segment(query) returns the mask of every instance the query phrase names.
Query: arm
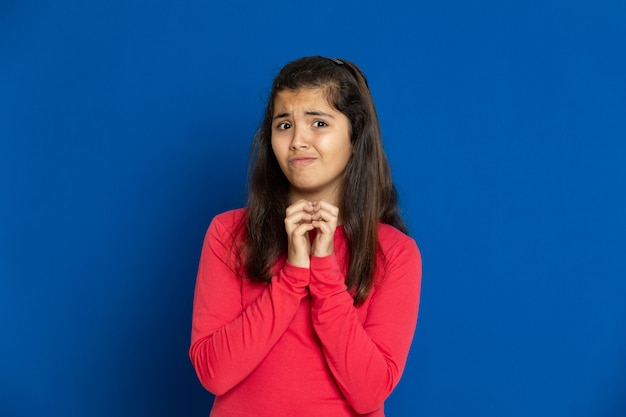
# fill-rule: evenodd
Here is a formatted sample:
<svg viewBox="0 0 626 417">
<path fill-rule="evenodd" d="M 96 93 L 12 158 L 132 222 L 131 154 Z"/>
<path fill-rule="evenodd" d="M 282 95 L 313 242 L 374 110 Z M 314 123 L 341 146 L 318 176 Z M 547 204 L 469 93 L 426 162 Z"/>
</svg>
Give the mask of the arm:
<svg viewBox="0 0 626 417">
<path fill-rule="evenodd" d="M 363 325 L 359 319 L 351 296 L 347 291 L 335 254 L 324 257 L 312 257 L 310 290 L 312 297 L 312 317 L 314 327 L 320 339 L 327 362 L 340 389 L 353 409 L 359 413 L 367 413 L 379 408 L 397 384 L 403 371 L 416 325 L 421 279 L 421 260 L 418 249 L 413 240 L 406 238 L 399 242 L 385 254 L 386 274 L 375 288 L 367 310 L 367 317 Z"/>
<path fill-rule="evenodd" d="M 232 252 L 233 226 L 225 225 L 217 219 L 210 224 L 204 243 L 197 278 L 194 300 L 190 357 L 202 385 L 216 395 L 222 395 L 248 376 L 263 359 L 290 324 L 299 306 L 301 299 L 307 295 L 307 286 L 309 279 L 309 270 L 286 264 L 251 305 L 242 309 L 241 279 L 235 271 Z"/>
</svg>

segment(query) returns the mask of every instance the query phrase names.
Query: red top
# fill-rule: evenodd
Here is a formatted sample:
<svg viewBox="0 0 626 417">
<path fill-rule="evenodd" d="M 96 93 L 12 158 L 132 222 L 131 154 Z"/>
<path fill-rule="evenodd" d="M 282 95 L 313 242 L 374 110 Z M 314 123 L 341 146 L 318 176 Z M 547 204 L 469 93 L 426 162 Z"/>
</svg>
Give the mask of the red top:
<svg viewBox="0 0 626 417">
<path fill-rule="evenodd" d="M 216 216 L 209 227 L 202 251 L 195 292 L 190 357 L 202 385 L 216 396 L 211 414 L 212 417 L 341 416 L 384 416 L 383 403 L 397 384 L 403 371 L 416 325 L 421 281 L 421 259 L 415 241 L 389 225 L 380 224 L 378 234 L 380 244 L 373 288 L 364 303 L 356 308 L 344 282 L 347 268 L 347 241 L 342 226 L 337 227 L 334 237 L 335 254 L 325 257 L 311 257 L 310 269 L 293 266 L 283 259 L 277 263 L 271 283 L 258 283 L 243 279 L 235 263 L 234 239 L 241 241 L 244 232 L 234 234 L 245 213 L 242 208 Z"/>
</svg>

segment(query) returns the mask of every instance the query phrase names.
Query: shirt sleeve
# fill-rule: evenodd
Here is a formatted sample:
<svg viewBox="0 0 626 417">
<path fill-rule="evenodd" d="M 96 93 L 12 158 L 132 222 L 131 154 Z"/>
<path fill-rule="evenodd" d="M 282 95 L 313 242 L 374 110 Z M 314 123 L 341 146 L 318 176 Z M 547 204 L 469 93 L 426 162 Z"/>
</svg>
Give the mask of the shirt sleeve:
<svg viewBox="0 0 626 417">
<path fill-rule="evenodd" d="M 323 258 L 312 257 L 310 289 L 312 300 L 312 319 L 314 327 L 321 341 L 324 354 L 335 380 L 348 402 L 357 413 L 368 413 L 380 408 L 385 400 L 398 383 L 404 368 L 416 326 L 421 282 L 421 259 L 418 248 L 412 239 L 406 237 L 403 241 L 397 244 L 384 255 L 385 271 L 384 276 L 374 289 L 367 311 L 367 316 L 364 323 L 360 322 L 352 297 L 347 290 L 337 259 L 334 254 Z"/>
<path fill-rule="evenodd" d="M 256 368 L 290 324 L 299 306 L 301 299 L 307 295 L 307 287 L 310 276 L 309 270 L 296 267 L 287 263 L 277 274 L 254 302 L 244 309 L 242 305 L 242 278 L 236 272 L 233 260 L 233 227 L 214 219 L 207 232 L 203 247 L 197 276 L 193 310 L 190 358 L 200 381 L 206 389 L 216 395 L 222 395 L 240 382 Z"/>
</svg>

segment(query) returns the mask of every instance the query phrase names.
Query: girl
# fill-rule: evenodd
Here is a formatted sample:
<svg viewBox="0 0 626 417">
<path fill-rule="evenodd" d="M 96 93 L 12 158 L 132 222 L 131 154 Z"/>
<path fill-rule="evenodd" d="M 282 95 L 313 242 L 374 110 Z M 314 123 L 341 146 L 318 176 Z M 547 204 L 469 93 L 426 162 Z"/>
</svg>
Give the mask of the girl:
<svg viewBox="0 0 626 417">
<path fill-rule="evenodd" d="M 358 67 L 349 61 L 320 57 L 306 57 L 287 64 L 275 78 L 261 127 L 255 136 L 247 207 L 217 215 L 209 227 L 203 247 L 195 289 L 190 357 L 202 385 L 216 396 L 211 413 L 212 417 L 235 416 L 384 416 L 384 401 L 396 386 L 403 371 L 416 324 L 421 276 L 421 258 L 415 242 L 405 234 L 406 229 L 398 211 L 397 197 L 382 144 L 377 115 L 365 77 Z"/>
</svg>

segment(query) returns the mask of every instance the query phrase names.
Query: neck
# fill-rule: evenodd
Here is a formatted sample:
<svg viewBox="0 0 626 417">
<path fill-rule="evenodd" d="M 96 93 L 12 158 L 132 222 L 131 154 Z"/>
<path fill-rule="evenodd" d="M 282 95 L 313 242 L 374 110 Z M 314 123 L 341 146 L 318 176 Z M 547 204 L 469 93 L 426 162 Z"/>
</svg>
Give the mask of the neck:
<svg viewBox="0 0 626 417">
<path fill-rule="evenodd" d="M 324 200 L 338 207 L 340 203 L 340 199 L 338 198 L 337 193 L 306 193 L 300 192 L 296 190 L 290 190 L 289 197 L 290 205 L 300 200 L 304 200 L 312 202 L 316 202 Z"/>
</svg>

